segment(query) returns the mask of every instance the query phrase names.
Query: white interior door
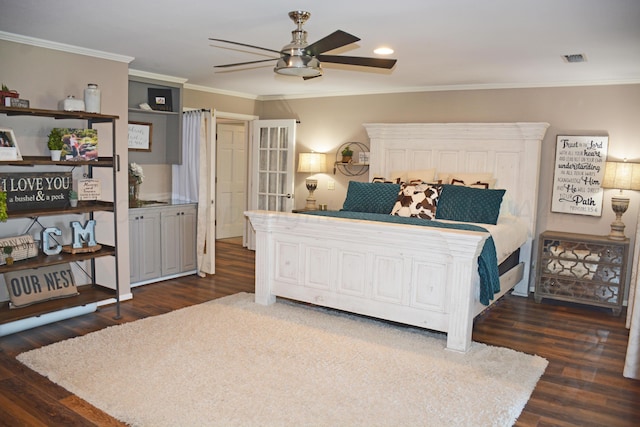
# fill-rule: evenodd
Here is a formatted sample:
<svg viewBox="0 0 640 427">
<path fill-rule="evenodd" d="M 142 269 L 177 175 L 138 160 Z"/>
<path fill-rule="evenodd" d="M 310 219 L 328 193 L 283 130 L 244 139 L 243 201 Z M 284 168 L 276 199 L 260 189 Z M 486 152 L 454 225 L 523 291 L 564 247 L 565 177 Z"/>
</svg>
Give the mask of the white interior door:
<svg viewBox="0 0 640 427">
<path fill-rule="evenodd" d="M 247 168 L 245 123 L 217 123 L 217 144 L 216 189 L 217 193 L 216 200 L 216 239 L 235 237 L 243 235 L 244 223 L 244 212 L 246 208 Z"/>
<path fill-rule="evenodd" d="M 249 209 L 254 210 L 292 211 L 294 201 L 294 175 L 296 124 L 294 119 L 286 120 L 256 120 L 252 122 L 251 133 L 251 163 L 249 194 Z M 246 246 L 251 249 L 255 249 L 255 232 L 248 225 Z"/>
</svg>

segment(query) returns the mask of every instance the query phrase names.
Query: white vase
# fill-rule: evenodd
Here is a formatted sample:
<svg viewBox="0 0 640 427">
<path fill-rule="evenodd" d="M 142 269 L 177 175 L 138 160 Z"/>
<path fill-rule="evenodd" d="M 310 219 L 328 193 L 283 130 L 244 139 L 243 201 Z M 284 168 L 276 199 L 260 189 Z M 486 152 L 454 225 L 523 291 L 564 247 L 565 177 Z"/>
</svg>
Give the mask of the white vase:
<svg viewBox="0 0 640 427">
<path fill-rule="evenodd" d="M 100 113 L 101 95 L 100 88 L 99 90 L 97 84 L 90 83 L 86 89 L 84 89 L 84 95 L 85 111 L 92 113 Z"/>
<path fill-rule="evenodd" d="M 70 205 L 70 206 L 74 208 L 77 207 L 78 201 L 78 199 L 69 199 Z"/>
<path fill-rule="evenodd" d="M 50 150 L 51 158 L 52 161 L 59 161 L 61 160 L 61 156 L 62 150 Z"/>
</svg>

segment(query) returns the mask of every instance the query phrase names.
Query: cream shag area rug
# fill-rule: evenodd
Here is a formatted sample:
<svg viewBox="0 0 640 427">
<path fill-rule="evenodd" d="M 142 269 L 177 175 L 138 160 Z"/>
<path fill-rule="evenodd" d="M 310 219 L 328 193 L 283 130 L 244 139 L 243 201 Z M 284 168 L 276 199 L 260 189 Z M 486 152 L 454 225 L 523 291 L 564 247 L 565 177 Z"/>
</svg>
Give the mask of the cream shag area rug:
<svg viewBox="0 0 640 427">
<path fill-rule="evenodd" d="M 20 354 L 18 360 L 118 419 L 135 426 L 414 426 L 511 426 L 518 417 L 548 363 L 545 359 L 502 348 L 475 343 L 466 355 L 445 350 L 444 335 L 280 300 L 270 307 L 254 304 L 252 294 L 241 293 L 166 314 L 112 327 Z"/>
</svg>

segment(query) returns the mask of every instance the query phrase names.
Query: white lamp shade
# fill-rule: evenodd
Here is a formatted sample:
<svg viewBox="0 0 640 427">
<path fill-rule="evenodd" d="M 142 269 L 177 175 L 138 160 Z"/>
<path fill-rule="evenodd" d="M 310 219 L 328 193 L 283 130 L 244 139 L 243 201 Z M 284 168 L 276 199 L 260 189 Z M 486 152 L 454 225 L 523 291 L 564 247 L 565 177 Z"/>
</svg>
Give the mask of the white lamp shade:
<svg viewBox="0 0 640 427">
<path fill-rule="evenodd" d="M 314 173 L 326 172 L 326 154 L 322 153 L 300 153 L 299 156 L 298 168 L 297 172 Z"/>
<path fill-rule="evenodd" d="M 606 162 L 605 171 L 602 188 L 618 189 L 623 190 L 640 190 L 640 163 L 614 162 Z"/>
</svg>

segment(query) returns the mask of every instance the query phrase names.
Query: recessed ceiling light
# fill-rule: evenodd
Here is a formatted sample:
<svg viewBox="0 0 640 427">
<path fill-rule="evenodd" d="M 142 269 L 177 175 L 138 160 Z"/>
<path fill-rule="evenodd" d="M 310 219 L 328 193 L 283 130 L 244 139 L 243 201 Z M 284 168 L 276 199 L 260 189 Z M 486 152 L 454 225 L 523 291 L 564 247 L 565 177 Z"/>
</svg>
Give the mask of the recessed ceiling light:
<svg viewBox="0 0 640 427">
<path fill-rule="evenodd" d="M 389 55 L 395 52 L 394 51 L 394 50 L 388 47 L 379 47 L 381 48 L 376 48 L 374 51 L 375 54 L 384 55 Z"/>
<path fill-rule="evenodd" d="M 568 55 L 563 55 L 562 57 L 565 62 L 570 63 L 575 63 L 586 62 L 586 56 L 583 54 L 570 54 Z"/>
</svg>

